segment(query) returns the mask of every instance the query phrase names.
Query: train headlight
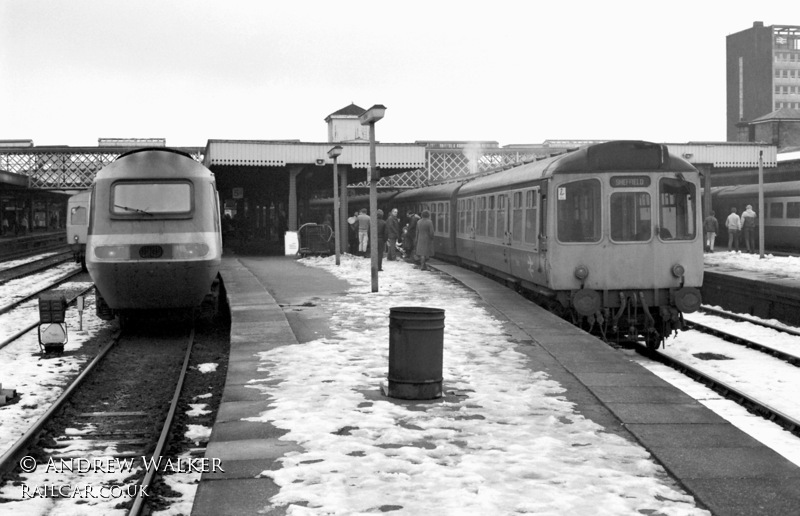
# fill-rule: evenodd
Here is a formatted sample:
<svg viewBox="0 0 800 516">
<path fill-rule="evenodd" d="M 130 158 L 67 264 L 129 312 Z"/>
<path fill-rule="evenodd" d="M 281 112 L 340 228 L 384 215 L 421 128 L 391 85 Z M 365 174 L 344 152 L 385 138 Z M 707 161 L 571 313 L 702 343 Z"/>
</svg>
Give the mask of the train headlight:
<svg viewBox="0 0 800 516">
<path fill-rule="evenodd" d="M 204 243 L 192 243 L 188 244 L 175 244 L 173 247 L 173 259 L 193 259 L 205 257 L 209 252 L 209 246 Z"/>
<path fill-rule="evenodd" d="M 98 259 L 129 259 L 130 255 L 129 246 L 97 246 L 94 251 L 95 255 Z"/>
<path fill-rule="evenodd" d="M 679 278 L 683 277 L 685 273 L 685 269 L 681 264 L 677 264 L 673 266 L 671 271 L 674 277 Z"/>
<path fill-rule="evenodd" d="M 588 276 L 589 275 L 589 271 L 587 267 L 583 265 L 580 265 L 574 269 L 574 276 L 581 281 L 585 280 Z"/>
<path fill-rule="evenodd" d="M 74 235 L 73 238 L 74 242 L 77 243 L 79 242 L 79 238 L 78 235 Z"/>
</svg>

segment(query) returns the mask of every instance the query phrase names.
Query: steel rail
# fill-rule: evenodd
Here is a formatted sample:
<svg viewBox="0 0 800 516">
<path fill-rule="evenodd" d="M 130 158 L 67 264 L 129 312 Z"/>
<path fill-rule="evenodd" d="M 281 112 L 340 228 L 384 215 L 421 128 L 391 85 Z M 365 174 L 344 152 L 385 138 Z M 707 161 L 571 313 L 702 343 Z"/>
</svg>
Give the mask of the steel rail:
<svg viewBox="0 0 800 516">
<path fill-rule="evenodd" d="M 42 322 L 38 321 L 27 325 L 15 333 L 15 334 L 0 342 L 0 349 L 2 349 L 9 344 L 14 341 L 21 337 L 21 336 L 37 327 Z M 94 288 L 94 285 L 91 285 L 67 301 L 67 305 L 74 303 L 77 298 L 82 295 Z"/>
<path fill-rule="evenodd" d="M 701 307 L 701 310 L 710 314 L 729 319 L 742 322 L 747 322 L 778 331 L 796 336 L 800 336 L 800 331 L 776 325 L 750 317 L 746 317 L 740 314 L 728 312 L 709 307 Z"/>
<path fill-rule="evenodd" d="M 175 390 L 167 417 L 165 421 L 156 447 L 151 457 L 150 464 L 160 464 L 161 457 L 167 442 L 174 417 L 180 398 L 193 347 L 195 331 L 194 325 L 189 336 L 189 341 L 182 368 Z M 149 468 L 141 482 L 141 493 L 146 492 L 147 488 L 151 485 L 155 476 L 157 468 Z M 137 516 L 141 513 L 144 504 L 144 500 L 143 496 L 137 496 L 134 501 L 128 513 L 128 516 Z M 152 459 L 158 457 L 158 462 Z"/>
<path fill-rule="evenodd" d="M 770 421 L 774 422 L 795 435 L 800 436 L 800 420 L 782 412 L 766 403 L 751 396 L 746 393 L 715 378 L 675 358 L 658 351 L 649 349 L 641 344 L 636 344 L 636 351 L 643 355 L 656 360 L 677 369 L 687 376 L 707 386 L 716 392 L 737 403 L 750 411 L 755 413 Z"/>
<path fill-rule="evenodd" d="M 718 336 L 730 343 L 744 346 L 772 356 L 788 363 L 792 365 L 800 367 L 800 356 L 779 350 L 764 344 L 758 343 L 722 330 L 708 326 L 702 323 L 687 321 L 687 325 L 691 328 L 701 332 Z"/>
<path fill-rule="evenodd" d="M 0 270 L 0 286 L 10 281 L 38 272 L 51 266 L 65 262 L 72 259 L 72 253 L 68 251 L 59 252 L 34 260 Z"/>
<path fill-rule="evenodd" d="M 95 368 L 111 349 L 118 341 L 121 333 L 117 332 L 112 338 L 110 342 L 103 347 L 95 357 L 79 375 L 75 378 L 50 407 L 7 452 L 0 457 L 0 477 L 13 470 L 21 454 L 25 450 L 47 422 L 68 400 L 72 394 L 85 379 Z"/>
<path fill-rule="evenodd" d="M 0 307 L 0 315 L 4 314 L 19 305 L 25 302 L 46 290 L 54 287 L 74 276 L 83 272 L 78 268 L 68 272 L 59 277 L 52 283 L 32 293 L 25 297 L 4 306 Z"/>
</svg>

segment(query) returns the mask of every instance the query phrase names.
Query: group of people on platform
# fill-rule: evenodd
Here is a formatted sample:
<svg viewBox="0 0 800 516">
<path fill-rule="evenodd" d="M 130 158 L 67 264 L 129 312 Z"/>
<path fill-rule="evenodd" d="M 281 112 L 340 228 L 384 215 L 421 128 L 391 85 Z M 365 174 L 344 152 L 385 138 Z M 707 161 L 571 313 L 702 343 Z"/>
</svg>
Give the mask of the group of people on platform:
<svg viewBox="0 0 800 516">
<path fill-rule="evenodd" d="M 730 213 L 725 221 L 725 227 L 728 233 L 728 251 L 740 252 L 740 236 L 742 236 L 748 253 L 755 253 L 756 249 L 753 240 L 753 236 L 756 225 L 757 215 L 753 210 L 751 205 L 747 205 L 745 210 L 742 215 L 738 215 L 736 207 L 732 207 Z M 714 252 L 715 239 L 719 229 L 719 224 L 715 216 L 713 209 L 704 221 L 703 227 L 705 235 L 705 250 L 708 252 Z"/>
<path fill-rule="evenodd" d="M 384 221 L 384 211 L 377 209 L 377 232 L 378 270 L 382 271 L 383 259 L 385 254 L 387 261 L 395 261 L 402 258 L 411 263 L 419 262 L 420 270 L 428 270 L 427 260 L 434 255 L 434 226 L 428 210 L 424 210 L 421 214 L 416 214 L 410 210 L 406 213 L 408 222 L 402 228 L 401 226 L 397 208 L 393 208 L 388 217 Z M 351 254 L 366 257 L 370 257 L 370 227 L 371 219 L 365 207 L 346 220 L 350 228 L 349 243 Z M 330 216 L 326 215 L 323 225 L 330 225 Z"/>
</svg>

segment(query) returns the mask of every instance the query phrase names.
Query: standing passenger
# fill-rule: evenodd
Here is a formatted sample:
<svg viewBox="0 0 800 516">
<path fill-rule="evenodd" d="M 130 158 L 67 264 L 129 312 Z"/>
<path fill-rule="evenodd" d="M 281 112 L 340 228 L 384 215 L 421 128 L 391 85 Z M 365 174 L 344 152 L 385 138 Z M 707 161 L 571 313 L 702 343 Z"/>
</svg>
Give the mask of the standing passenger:
<svg viewBox="0 0 800 516">
<path fill-rule="evenodd" d="M 406 261 L 412 262 L 416 261 L 414 256 L 416 237 L 417 224 L 420 219 L 412 210 L 408 210 L 407 214 L 409 221 L 407 227 L 408 228 L 404 239 L 404 246 L 406 254 Z"/>
<path fill-rule="evenodd" d="M 757 216 L 753 210 L 751 205 L 747 205 L 745 210 L 741 216 L 741 220 L 742 232 L 747 250 L 748 254 L 755 251 L 753 244 L 753 233 L 755 228 Z"/>
<path fill-rule="evenodd" d="M 353 216 L 347 219 L 349 231 L 348 232 L 348 250 L 352 255 L 357 255 L 358 245 L 358 223 L 357 218 L 359 214 L 359 210 L 356 210 Z"/>
<path fill-rule="evenodd" d="M 713 253 L 715 242 L 716 234 L 718 231 L 718 222 L 715 216 L 715 212 L 712 210 L 709 215 L 704 221 L 704 230 L 706 234 L 706 251 Z"/>
<path fill-rule="evenodd" d="M 735 244 L 736 251 L 739 252 L 739 233 L 741 226 L 740 218 L 737 214 L 736 208 L 732 206 L 731 212 L 726 221 L 726 227 L 728 231 L 729 238 L 728 239 L 728 252 L 732 251 L 732 245 Z"/>
<path fill-rule="evenodd" d="M 398 211 L 395 207 L 390 213 L 390 215 L 386 222 L 386 235 L 388 243 L 388 254 L 387 261 L 395 261 L 397 249 L 396 248 L 397 241 L 401 234 L 399 222 L 398 217 L 397 219 Z"/>
<path fill-rule="evenodd" d="M 428 258 L 434 255 L 434 228 L 433 223 L 430 218 L 430 213 L 427 209 L 422 212 L 422 218 L 416 223 L 416 235 L 415 252 L 420 258 L 420 270 L 427 270 L 426 263 Z"/>
<path fill-rule="evenodd" d="M 366 257 L 369 243 L 369 238 L 370 218 L 367 214 L 367 208 L 362 208 L 357 218 L 358 230 L 359 252 L 363 253 L 362 256 Z"/>
</svg>

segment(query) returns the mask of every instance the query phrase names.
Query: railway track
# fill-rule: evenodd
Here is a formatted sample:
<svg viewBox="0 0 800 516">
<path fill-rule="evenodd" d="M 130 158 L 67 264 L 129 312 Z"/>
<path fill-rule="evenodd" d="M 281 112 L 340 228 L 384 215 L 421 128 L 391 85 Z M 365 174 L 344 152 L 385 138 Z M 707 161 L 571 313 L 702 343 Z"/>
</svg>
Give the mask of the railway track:
<svg viewBox="0 0 800 516">
<path fill-rule="evenodd" d="M 776 347 L 754 341 L 727 331 L 695 321 L 687 320 L 687 326 L 692 329 L 708 334 L 717 336 L 723 339 L 727 342 L 744 346 L 772 356 L 791 364 L 800 367 L 800 354 L 778 349 Z M 747 322 L 762 327 L 788 334 L 793 336 L 800 337 L 800 333 L 796 330 L 775 325 L 749 317 L 742 316 L 728 312 L 704 307 L 703 312 L 738 322 Z M 800 352 L 800 345 L 798 345 L 798 352 Z M 687 319 L 691 319 L 690 315 Z"/>
<path fill-rule="evenodd" d="M 27 291 L 20 294 L 14 294 L 14 300 L 5 304 L 5 305 L 0 306 L 0 315 L 5 313 L 33 298 L 41 293 L 58 285 L 81 273 L 80 267 L 76 266 L 57 276 L 48 280 L 32 290 Z"/>
<path fill-rule="evenodd" d="M 6 266 L 0 265 L 0 286 L 9 281 L 23 277 L 46 269 L 58 264 L 72 260 L 73 256 L 71 251 L 57 251 L 52 253 L 48 253 L 28 260 L 14 260 L 19 263 Z"/>
<path fill-rule="evenodd" d="M 123 503 L 132 515 L 140 514 L 145 507 L 165 451 L 193 348 L 194 328 L 156 328 L 148 324 L 145 329 L 120 335 L 103 347 L 102 351 L 67 388 L 58 400 L 0 460 L 0 474 L 16 476 L 15 483 L 41 496 L 25 496 L 24 490 L 20 500 L 0 500 L 0 509 L 25 510 L 24 504 L 36 498 L 53 498 L 55 512 L 76 510 L 74 503 L 89 503 L 88 510 L 102 514 Z M 59 486 L 66 486 L 72 496 L 65 496 L 65 491 L 41 492 L 42 486 L 51 485 L 54 471 Z"/>
<path fill-rule="evenodd" d="M 779 425 L 800 438 L 800 418 L 788 414 L 755 397 L 684 362 L 661 352 L 647 349 L 644 345 L 638 344 L 636 348 L 637 352 L 679 370 L 687 376 L 707 386 L 716 392 L 741 405 L 751 412 L 759 415 Z"/>
</svg>

